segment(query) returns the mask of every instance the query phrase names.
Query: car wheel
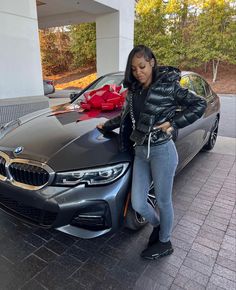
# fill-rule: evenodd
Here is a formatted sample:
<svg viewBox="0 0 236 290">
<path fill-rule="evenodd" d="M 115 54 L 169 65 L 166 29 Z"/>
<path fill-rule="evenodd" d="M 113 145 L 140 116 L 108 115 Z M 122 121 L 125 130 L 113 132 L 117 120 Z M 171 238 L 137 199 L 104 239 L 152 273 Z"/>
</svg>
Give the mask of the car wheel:
<svg viewBox="0 0 236 290">
<path fill-rule="evenodd" d="M 146 221 L 144 217 L 143 217 L 132 208 L 131 201 L 128 207 L 125 223 L 125 227 L 132 230 L 136 231 L 139 230 L 145 226 L 148 222 Z M 153 187 L 153 182 L 150 187 L 149 193 L 148 196 L 148 201 L 155 209 L 157 205 Z"/>
<path fill-rule="evenodd" d="M 218 117 L 215 121 L 215 122 L 211 130 L 211 131 L 208 141 L 204 146 L 203 149 L 208 150 L 212 150 L 215 145 L 218 133 L 219 121 Z"/>
</svg>

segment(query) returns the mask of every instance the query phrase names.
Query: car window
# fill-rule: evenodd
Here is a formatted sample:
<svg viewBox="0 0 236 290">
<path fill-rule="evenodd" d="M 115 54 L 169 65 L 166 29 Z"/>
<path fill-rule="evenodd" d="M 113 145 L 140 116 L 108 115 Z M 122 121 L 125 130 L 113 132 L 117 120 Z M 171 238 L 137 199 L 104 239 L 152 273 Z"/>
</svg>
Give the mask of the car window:
<svg viewBox="0 0 236 290">
<path fill-rule="evenodd" d="M 211 98 L 212 96 L 212 91 L 210 85 L 204 80 L 202 80 L 205 88 L 206 93 L 206 97 Z"/>
<path fill-rule="evenodd" d="M 184 88 L 188 88 L 186 89 L 192 90 L 193 89 L 191 85 L 191 83 L 189 77 L 185 76 L 181 78 L 180 83 L 180 85 Z"/>
<path fill-rule="evenodd" d="M 115 75 L 111 75 L 105 76 L 100 79 L 94 83 L 81 95 L 80 95 L 78 99 L 76 99 L 76 103 L 80 103 L 80 102 L 85 100 L 85 98 L 84 94 L 85 94 L 93 90 L 101 88 L 106 85 L 114 85 L 121 86 L 121 88 L 120 93 L 128 89 L 126 88 L 124 88 L 123 83 L 124 76 L 122 75 L 118 75 L 119 74 Z"/>
<path fill-rule="evenodd" d="M 103 86 L 108 84 L 111 85 L 116 84 L 118 86 L 123 85 L 123 79 L 124 79 L 123 75 L 112 75 L 110 76 L 106 76 L 101 79 L 101 80 L 94 84 L 89 88 L 90 90 L 99 88 Z"/>
<path fill-rule="evenodd" d="M 193 87 L 195 92 L 199 95 L 203 97 L 206 97 L 205 87 L 204 86 L 202 80 L 199 76 L 195 75 L 192 75 L 190 76 Z"/>
<path fill-rule="evenodd" d="M 181 87 L 188 89 L 188 90 L 193 91 L 193 89 L 189 76 L 184 76 L 182 77 L 181 78 L 180 83 Z M 185 106 L 180 106 L 175 110 L 178 111 L 183 111 L 185 108 Z"/>
</svg>

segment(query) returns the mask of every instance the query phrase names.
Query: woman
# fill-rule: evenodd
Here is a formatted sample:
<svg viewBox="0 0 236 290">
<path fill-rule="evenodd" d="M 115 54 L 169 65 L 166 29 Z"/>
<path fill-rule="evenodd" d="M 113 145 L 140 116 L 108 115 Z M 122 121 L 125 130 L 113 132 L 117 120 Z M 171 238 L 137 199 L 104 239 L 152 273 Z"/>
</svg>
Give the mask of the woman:
<svg viewBox="0 0 236 290">
<path fill-rule="evenodd" d="M 125 75 L 124 84 L 128 89 L 127 97 L 121 114 L 103 124 L 99 124 L 97 128 L 107 131 L 120 127 L 120 149 L 123 151 L 129 149 L 133 143 L 135 150 L 131 196 L 131 200 L 133 209 L 146 219 L 153 226 L 153 230 L 150 236 L 147 248 L 142 251 L 141 256 L 148 259 L 155 259 L 172 253 L 173 249 L 170 239 L 173 223 L 172 189 L 175 172 L 178 162 L 177 152 L 172 137 L 176 129 L 184 127 L 192 123 L 202 116 L 206 107 L 206 101 L 192 92 L 181 87 L 179 83 L 180 77 L 180 71 L 176 68 L 168 66 L 164 67 L 157 66 L 157 61 L 151 49 L 143 45 L 140 45 L 133 48 L 128 57 Z M 159 210 L 159 216 L 155 210 L 147 201 L 147 197 L 152 180 L 153 180 L 157 203 Z M 182 105 L 185 109 L 183 111 L 176 113 L 176 108 Z"/>
</svg>

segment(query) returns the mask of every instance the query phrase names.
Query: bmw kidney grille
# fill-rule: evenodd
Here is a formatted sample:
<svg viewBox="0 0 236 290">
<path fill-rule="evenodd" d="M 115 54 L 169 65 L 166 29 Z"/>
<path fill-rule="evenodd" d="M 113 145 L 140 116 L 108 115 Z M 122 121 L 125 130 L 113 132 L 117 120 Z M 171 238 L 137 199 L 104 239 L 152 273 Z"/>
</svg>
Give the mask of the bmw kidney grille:
<svg viewBox="0 0 236 290">
<path fill-rule="evenodd" d="M 39 162 L 23 159 L 15 158 L 11 159 L 8 155 L 0 151 L 0 180 L 9 182 L 16 186 L 27 189 L 32 190 L 36 190 L 41 188 L 47 184 L 53 179 L 54 173 L 50 167 L 45 164 Z"/>
<path fill-rule="evenodd" d="M 18 182 L 30 185 L 39 186 L 41 186 L 47 183 L 49 179 L 49 174 L 47 171 L 40 167 L 27 164 L 18 163 L 14 162 L 16 163 L 12 163 L 9 167 L 9 171 L 14 180 Z"/>
<path fill-rule="evenodd" d="M 6 168 L 5 167 L 6 161 L 1 155 L 0 158 L 0 175 L 3 175 L 1 176 L 6 177 Z"/>
</svg>

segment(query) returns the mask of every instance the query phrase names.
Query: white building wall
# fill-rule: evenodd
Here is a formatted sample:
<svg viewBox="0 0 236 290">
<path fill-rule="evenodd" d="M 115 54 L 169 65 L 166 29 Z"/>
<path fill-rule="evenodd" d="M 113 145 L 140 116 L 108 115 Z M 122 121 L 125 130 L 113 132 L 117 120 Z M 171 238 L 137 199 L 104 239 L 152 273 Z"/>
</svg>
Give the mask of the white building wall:
<svg viewBox="0 0 236 290">
<path fill-rule="evenodd" d="M 42 72 L 41 67 L 40 50 L 38 32 L 38 25 L 36 9 L 36 0 L 0 0 L 0 39 L 1 43 L 0 48 L 0 100 L 5 99 L 32 96 L 43 95 Z"/>
<path fill-rule="evenodd" d="M 38 24 L 36 4 L 36 0 L 0 0 L 0 125 L 30 112 L 44 108 L 48 106 L 48 98 L 43 96 L 43 89 L 42 74 L 38 28 Z M 135 0 L 97 0 L 91 1 L 83 0 L 75 2 L 64 0 L 44 0 L 44 5 L 38 7 L 39 17 L 39 23 L 44 27 L 49 27 L 56 23 L 62 25 L 83 22 L 96 21 L 97 31 L 97 71 L 99 76 L 108 72 L 124 70 L 128 54 L 133 46 L 134 12 Z M 58 10 L 55 14 L 53 3 L 57 3 Z M 75 6 L 75 10 L 70 8 Z"/>
<path fill-rule="evenodd" d="M 118 71 L 123 71 L 125 68 L 128 54 L 133 47 L 134 23 L 134 0 L 121 0 L 118 2 L 119 6 L 119 11 L 112 13 L 99 16 L 96 20 L 96 35 L 97 39 L 96 43 L 97 57 L 97 69 L 98 77 L 106 73 Z M 117 1 L 112 1 L 116 4 L 117 4 Z M 106 2 L 112 2 L 111 0 Z"/>
</svg>

